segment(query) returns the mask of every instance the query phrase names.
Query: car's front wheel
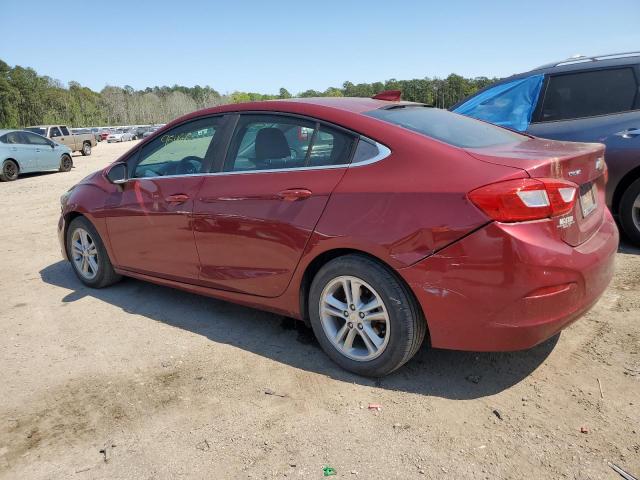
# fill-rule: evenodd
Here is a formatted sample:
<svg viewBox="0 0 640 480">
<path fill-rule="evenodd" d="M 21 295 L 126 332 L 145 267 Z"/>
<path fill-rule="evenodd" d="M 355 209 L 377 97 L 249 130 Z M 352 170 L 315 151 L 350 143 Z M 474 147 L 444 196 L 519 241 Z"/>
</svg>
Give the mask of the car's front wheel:
<svg viewBox="0 0 640 480">
<path fill-rule="evenodd" d="M 77 217 L 70 223 L 66 237 L 68 255 L 74 270 L 79 279 L 86 285 L 95 288 L 103 288 L 119 281 L 121 276 L 115 273 L 103 243 L 98 233 L 90 222 L 84 217 Z"/>
<path fill-rule="evenodd" d="M 628 187 L 621 198 L 619 212 L 619 217 L 622 228 L 631 241 L 637 245 L 640 245 L 640 179 L 637 179 Z"/>
<path fill-rule="evenodd" d="M 66 154 L 63 154 L 61 158 L 61 162 L 59 167 L 59 171 L 62 172 L 70 172 L 73 166 L 73 162 L 71 156 Z"/>
<path fill-rule="evenodd" d="M 309 297 L 309 314 L 313 330 L 321 346 L 331 359 L 347 370 L 366 376 L 379 377 L 390 373 L 406 363 L 418 350 L 424 339 L 426 331 L 426 322 L 415 300 L 404 284 L 384 265 L 363 255 L 352 254 L 336 258 L 323 266 L 313 279 Z"/>
<path fill-rule="evenodd" d="M 19 174 L 19 168 L 16 162 L 12 160 L 5 160 L 2 165 L 2 169 L 0 171 L 0 181 L 12 181 L 17 179 Z"/>
</svg>

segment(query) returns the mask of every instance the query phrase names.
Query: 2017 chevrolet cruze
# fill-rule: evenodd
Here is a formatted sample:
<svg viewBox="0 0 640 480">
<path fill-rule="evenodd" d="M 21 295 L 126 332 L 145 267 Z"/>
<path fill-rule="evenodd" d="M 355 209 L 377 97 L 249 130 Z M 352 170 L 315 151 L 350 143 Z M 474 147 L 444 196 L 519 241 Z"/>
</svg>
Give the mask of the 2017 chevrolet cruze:
<svg viewBox="0 0 640 480">
<path fill-rule="evenodd" d="M 449 112 L 395 99 L 394 93 L 372 98 L 322 98 L 227 105 L 192 113 L 169 124 L 132 149 L 107 168 L 86 178 L 63 196 L 59 232 L 63 253 L 83 283 L 100 289 L 125 275 L 279 313 L 309 322 L 325 352 L 342 367 L 363 375 L 380 376 L 397 369 L 414 355 L 426 338 L 433 347 L 482 351 L 525 349 L 540 343 L 574 321 L 595 303 L 611 280 L 619 233 L 603 200 L 607 173 L 603 145 L 542 140 Z"/>
</svg>

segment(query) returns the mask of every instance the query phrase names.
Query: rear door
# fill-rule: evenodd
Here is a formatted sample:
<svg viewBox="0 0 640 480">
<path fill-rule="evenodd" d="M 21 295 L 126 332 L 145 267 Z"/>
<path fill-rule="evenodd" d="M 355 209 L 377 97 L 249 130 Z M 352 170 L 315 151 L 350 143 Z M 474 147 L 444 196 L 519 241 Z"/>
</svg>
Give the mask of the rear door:
<svg viewBox="0 0 640 480">
<path fill-rule="evenodd" d="M 528 133 L 545 138 L 583 142 L 597 142 L 606 144 L 606 161 L 609 168 L 610 183 L 611 187 L 607 193 L 607 203 L 611 203 L 613 190 L 622 176 L 634 167 L 640 165 L 640 103 L 638 66 L 624 66 L 613 68 L 590 70 L 552 75 L 548 78 L 542 99 L 535 120 L 528 129 Z"/>
<path fill-rule="evenodd" d="M 225 160 L 218 173 L 206 176 L 195 204 L 194 213 L 194 233 L 202 264 L 200 282 L 211 287 L 273 298 L 284 292 L 331 193 L 346 171 L 356 137 L 348 132 L 308 119 L 285 115 L 267 114 L 245 114 L 240 116 L 230 142 Z"/>
<path fill-rule="evenodd" d="M 213 151 L 224 121 L 223 116 L 203 118 L 186 122 L 166 132 L 145 145 L 127 161 L 130 179 L 122 186 L 122 191 L 110 196 L 105 206 L 109 236 L 117 263 L 121 268 L 154 276 L 190 283 L 196 283 L 199 275 L 200 263 L 194 240 L 192 228 L 192 214 L 198 191 L 210 166 Z M 195 132 L 206 128 L 206 136 L 196 136 Z"/>
</svg>

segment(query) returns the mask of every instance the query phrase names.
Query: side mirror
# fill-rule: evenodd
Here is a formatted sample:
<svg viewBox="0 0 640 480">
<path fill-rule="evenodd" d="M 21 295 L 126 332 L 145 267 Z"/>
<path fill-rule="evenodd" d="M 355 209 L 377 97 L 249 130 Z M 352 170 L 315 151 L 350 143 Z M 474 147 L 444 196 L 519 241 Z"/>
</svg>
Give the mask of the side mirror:
<svg viewBox="0 0 640 480">
<path fill-rule="evenodd" d="M 109 181 L 114 184 L 122 184 L 126 183 L 128 179 L 127 170 L 127 165 L 124 163 L 117 163 L 110 168 L 107 173 L 106 176 Z"/>
</svg>

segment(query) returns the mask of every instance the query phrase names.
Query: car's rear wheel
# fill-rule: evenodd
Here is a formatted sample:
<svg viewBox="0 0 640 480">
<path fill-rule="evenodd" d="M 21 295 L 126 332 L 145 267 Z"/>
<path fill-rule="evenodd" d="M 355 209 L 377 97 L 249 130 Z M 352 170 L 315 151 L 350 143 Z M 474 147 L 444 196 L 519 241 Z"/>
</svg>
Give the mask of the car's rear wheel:
<svg viewBox="0 0 640 480">
<path fill-rule="evenodd" d="M 424 339 L 426 331 L 426 322 L 415 300 L 404 284 L 384 265 L 363 255 L 351 254 L 334 259 L 323 266 L 313 279 L 309 296 L 309 315 L 314 332 L 321 346 L 331 359 L 344 368 L 355 373 L 367 376 L 380 377 L 392 372 L 408 361 L 418 350 Z"/>
<path fill-rule="evenodd" d="M 90 222 L 84 217 L 77 217 L 70 223 L 66 237 L 68 255 L 74 270 L 79 279 L 86 285 L 95 288 L 103 288 L 119 281 L 122 277 L 115 273 L 103 243 L 98 233 Z"/>
<path fill-rule="evenodd" d="M 19 168 L 16 162 L 12 160 L 5 160 L 2 165 L 2 169 L 0 172 L 0 181 L 12 181 L 17 179 L 19 174 Z"/>
<path fill-rule="evenodd" d="M 640 179 L 637 179 L 627 188 L 622 197 L 620 202 L 619 217 L 622 228 L 631 241 L 640 246 Z"/>
<path fill-rule="evenodd" d="M 82 150 L 82 154 L 83 156 L 87 156 L 91 155 L 91 144 L 88 142 L 84 142 Z"/>
<path fill-rule="evenodd" d="M 73 164 L 72 157 L 66 154 L 62 154 L 61 161 L 59 169 L 60 172 L 68 172 L 72 170 Z"/>
</svg>

